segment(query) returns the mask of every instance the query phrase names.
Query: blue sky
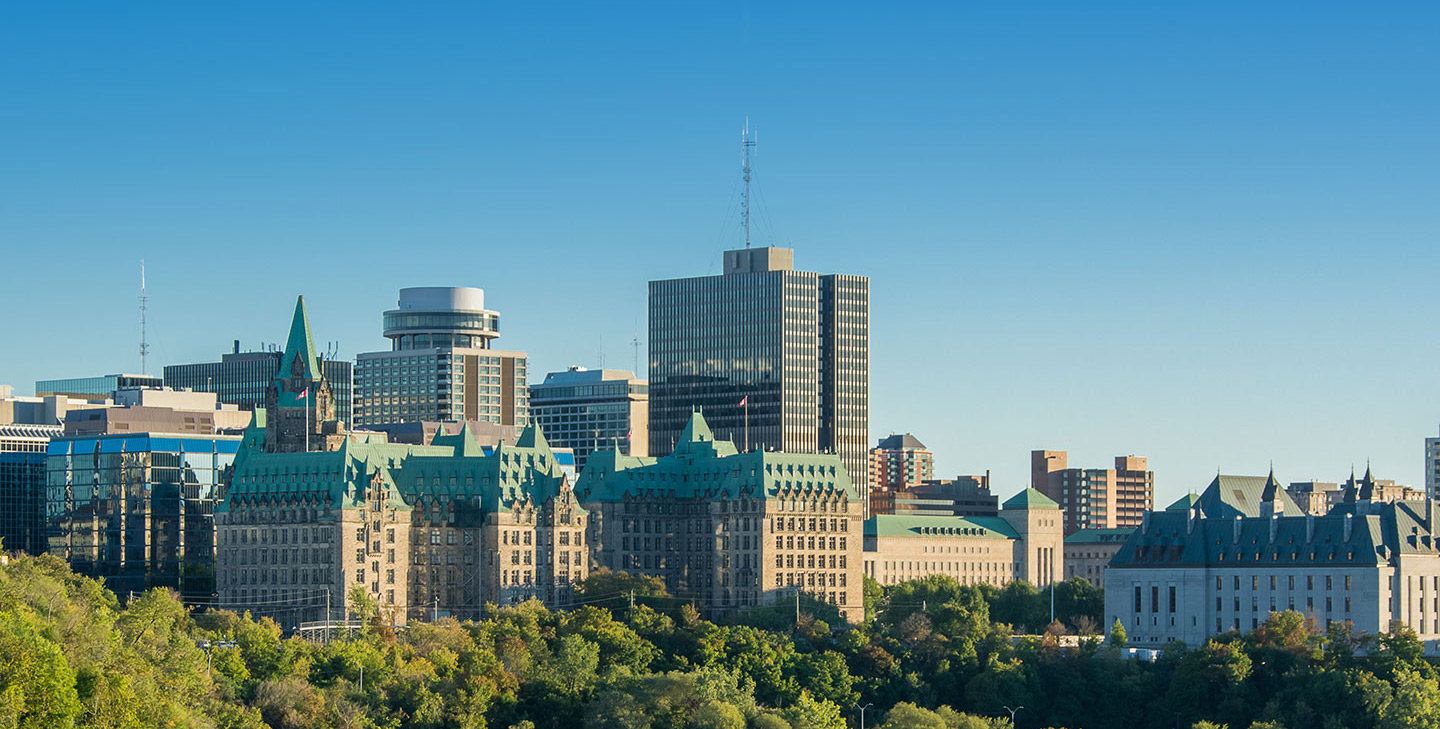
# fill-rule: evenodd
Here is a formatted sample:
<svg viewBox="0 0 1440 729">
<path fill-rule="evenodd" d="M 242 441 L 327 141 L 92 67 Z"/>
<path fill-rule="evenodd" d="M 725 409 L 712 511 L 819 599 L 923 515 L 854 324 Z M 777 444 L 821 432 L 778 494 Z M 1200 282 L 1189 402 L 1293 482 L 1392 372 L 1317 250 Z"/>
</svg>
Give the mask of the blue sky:
<svg viewBox="0 0 1440 729">
<path fill-rule="evenodd" d="M 795 246 L 802 268 L 869 274 L 873 289 L 872 431 L 911 430 L 936 450 L 942 474 L 993 470 L 1003 494 L 1026 481 L 1030 448 L 1069 448 L 1074 463 L 1099 466 L 1130 451 L 1150 456 L 1163 502 L 1204 484 L 1214 472 L 1263 473 L 1272 459 L 1281 479 L 1336 479 L 1371 458 L 1379 476 L 1420 483 L 1422 440 L 1437 428 L 1435 307 L 1440 225 L 1440 11 L 1420 4 L 937 3 L 933 4 L 678 3 L 138 4 L 114 2 L 4 9 L 0 24 L 0 245 L 6 273 L 0 379 L 27 393 L 36 378 L 136 370 L 136 266 L 149 266 L 152 365 L 217 357 L 232 341 L 282 341 L 295 293 L 307 295 L 317 339 L 338 341 L 343 355 L 382 348 L 378 316 L 406 285 L 480 285 L 503 317 L 503 346 L 530 351 L 535 373 L 579 363 L 630 366 L 632 337 L 643 336 L 647 279 L 717 272 L 721 251 L 737 243 L 738 127 L 747 113 L 757 131 L 758 240 Z"/>
</svg>

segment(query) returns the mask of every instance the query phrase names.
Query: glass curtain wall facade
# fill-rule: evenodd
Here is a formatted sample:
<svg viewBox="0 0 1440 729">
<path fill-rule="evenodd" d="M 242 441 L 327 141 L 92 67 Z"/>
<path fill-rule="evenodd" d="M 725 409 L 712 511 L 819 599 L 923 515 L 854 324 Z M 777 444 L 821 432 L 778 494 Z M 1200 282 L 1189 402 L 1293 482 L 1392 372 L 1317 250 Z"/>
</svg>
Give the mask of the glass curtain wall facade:
<svg viewBox="0 0 1440 729">
<path fill-rule="evenodd" d="M 869 292 L 867 277 L 821 274 L 791 270 L 789 249 L 727 251 L 724 275 L 654 281 L 649 285 L 650 454 L 667 455 L 694 410 L 701 410 L 719 438 L 731 440 L 742 448 L 765 448 L 796 453 L 837 452 L 862 493 L 868 482 Z"/>
<path fill-rule="evenodd" d="M 265 406 L 269 389 L 279 369 L 282 354 L 279 350 L 225 353 L 220 362 L 198 363 L 172 365 L 164 367 L 164 384 L 169 387 L 216 393 L 221 403 L 233 404 L 249 410 Z M 336 408 L 336 417 L 344 423 L 352 424 L 353 363 L 342 360 L 321 360 L 321 368 L 332 389 Z"/>
<path fill-rule="evenodd" d="M 176 589 L 187 603 L 206 603 L 214 595 L 215 537 L 213 514 L 240 443 L 240 436 L 182 436 L 139 433 L 54 438 L 47 449 L 45 518 L 49 551 L 66 560 L 78 573 L 105 579 L 108 587 L 121 596 L 158 586 Z"/>
<path fill-rule="evenodd" d="M 568 371 L 547 374 L 544 382 L 530 387 L 531 417 L 542 429 L 551 446 L 574 449 L 576 469 L 583 469 L 590 454 L 598 450 L 619 449 L 621 453 L 640 457 L 648 454 L 648 384 L 629 371 L 617 370 L 587 370 L 576 368 Z"/>
<path fill-rule="evenodd" d="M 73 397 L 88 398 L 109 396 L 118 389 L 133 388 L 159 388 L 165 384 L 161 376 L 126 374 L 116 374 L 94 377 L 68 378 L 37 381 L 35 385 L 36 396 L 65 395 Z"/>
</svg>

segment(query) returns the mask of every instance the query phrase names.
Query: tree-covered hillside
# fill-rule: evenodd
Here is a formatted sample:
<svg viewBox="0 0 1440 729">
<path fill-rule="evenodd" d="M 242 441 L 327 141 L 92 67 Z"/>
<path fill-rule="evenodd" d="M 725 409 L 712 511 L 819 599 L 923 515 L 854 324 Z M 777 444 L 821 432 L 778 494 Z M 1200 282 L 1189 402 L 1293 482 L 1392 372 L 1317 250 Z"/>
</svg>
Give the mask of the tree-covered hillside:
<svg viewBox="0 0 1440 729">
<path fill-rule="evenodd" d="M 1054 596 L 1060 622 L 1039 638 L 1015 639 L 1007 622 L 1039 631 L 1049 619 L 1049 596 L 1023 584 L 996 591 L 932 577 L 882 591 L 872 583 L 866 590 L 872 621 L 846 629 L 821 605 L 802 602 L 798 622 L 794 604 L 756 610 L 726 625 L 703 620 L 688 602 L 667 595 L 656 580 L 602 572 L 591 578 L 575 608 L 552 612 L 535 603 L 493 611 L 486 621 L 417 623 L 398 631 L 371 619 L 362 631 L 324 645 L 284 636 L 273 622 L 227 612 L 190 613 L 168 591 L 150 591 L 123 608 L 99 582 L 75 576 L 54 557 L 19 557 L 0 568 L 0 727 L 419 727 L 721 729 L 838 729 L 856 726 L 864 705 L 868 727 L 958 729 L 1009 727 L 1009 706 L 1019 727 L 1117 728 L 1187 726 L 1384 729 L 1440 726 L 1440 684 L 1411 633 L 1357 639 L 1339 628 L 1317 636 L 1297 613 L 1276 614 L 1256 633 L 1213 642 L 1196 650 L 1170 649 L 1155 664 L 1125 659 L 1112 640 L 1095 637 L 1077 650 L 1059 648 L 1056 633 L 1095 630 L 1100 596 L 1082 583 L 1066 583 Z M 364 602 L 352 606 L 356 613 L 374 615 Z"/>
</svg>

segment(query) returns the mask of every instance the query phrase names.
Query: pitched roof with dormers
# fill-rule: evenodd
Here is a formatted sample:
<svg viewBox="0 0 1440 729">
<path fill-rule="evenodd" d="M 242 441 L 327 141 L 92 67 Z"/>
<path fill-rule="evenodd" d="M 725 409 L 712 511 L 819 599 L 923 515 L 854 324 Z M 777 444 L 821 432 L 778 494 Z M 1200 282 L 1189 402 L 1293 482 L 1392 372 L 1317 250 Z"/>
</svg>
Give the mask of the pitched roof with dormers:
<svg viewBox="0 0 1440 729">
<path fill-rule="evenodd" d="M 570 487 L 566 476 L 536 425 L 532 434 L 515 445 L 502 443 L 494 449 L 483 448 L 466 428 L 453 435 L 439 435 L 427 446 L 348 438 L 339 450 L 327 452 L 273 453 L 263 451 L 263 427 L 252 427 L 243 440 L 230 489 L 219 510 L 226 511 L 231 503 L 290 497 L 341 509 L 364 505 L 367 484 L 386 488 L 386 498 L 398 508 L 408 508 L 422 502 L 460 501 L 485 513 L 503 512 L 544 503 Z"/>
<path fill-rule="evenodd" d="M 783 495 L 829 495 L 852 499 L 860 499 L 858 488 L 852 484 L 839 456 L 831 454 L 797 454 L 763 451 L 739 453 L 731 441 L 716 440 L 701 414 L 697 412 L 686 425 L 671 454 L 659 458 L 626 456 L 613 450 L 592 452 L 576 485 L 576 492 L 583 501 L 620 501 L 628 498 L 663 497 L 686 498 L 765 498 Z"/>
</svg>

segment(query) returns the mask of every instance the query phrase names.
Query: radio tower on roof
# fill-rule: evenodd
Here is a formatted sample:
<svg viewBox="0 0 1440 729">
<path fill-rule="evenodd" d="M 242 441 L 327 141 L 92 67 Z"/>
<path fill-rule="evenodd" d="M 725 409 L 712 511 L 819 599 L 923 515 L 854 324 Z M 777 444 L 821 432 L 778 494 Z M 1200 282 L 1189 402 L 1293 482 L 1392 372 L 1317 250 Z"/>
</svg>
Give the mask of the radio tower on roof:
<svg viewBox="0 0 1440 729">
<path fill-rule="evenodd" d="M 741 146 L 742 150 L 742 166 L 743 186 L 741 204 L 741 211 L 744 242 L 745 247 L 749 248 L 751 244 L 750 226 L 751 180 L 751 166 L 750 159 L 751 149 L 756 146 L 756 141 L 751 136 L 748 124 L 748 114 L 742 128 Z"/>
<path fill-rule="evenodd" d="M 141 365 L 140 374 L 148 374 L 147 359 L 149 349 L 146 330 L 146 313 L 148 298 L 146 291 L 144 259 L 140 260 L 140 291 L 138 299 L 139 305 L 139 318 L 140 340 L 139 350 Z"/>
</svg>

